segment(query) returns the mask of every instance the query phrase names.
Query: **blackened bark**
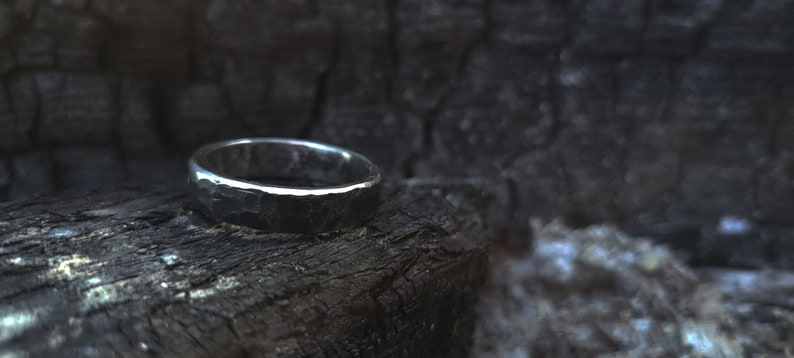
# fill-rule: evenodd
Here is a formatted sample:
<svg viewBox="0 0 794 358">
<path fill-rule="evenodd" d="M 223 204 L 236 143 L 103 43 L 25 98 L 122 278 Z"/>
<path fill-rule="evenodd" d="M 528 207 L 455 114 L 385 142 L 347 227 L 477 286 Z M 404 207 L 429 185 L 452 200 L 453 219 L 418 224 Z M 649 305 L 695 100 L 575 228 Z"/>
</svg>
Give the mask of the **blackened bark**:
<svg viewBox="0 0 794 358">
<path fill-rule="evenodd" d="M 398 187 L 388 186 L 377 217 L 363 227 L 321 235 L 262 234 L 253 230 L 209 222 L 187 204 L 185 195 L 171 191 L 131 187 L 9 203 L 0 207 L 0 354 L 30 354 L 36 356 L 107 356 L 112 355 L 233 356 L 463 356 L 470 346 L 477 289 L 487 269 L 485 251 L 489 239 L 481 209 L 491 204 L 475 186 L 464 184 L 441 186 L 412 182 Z"/>
</svg>

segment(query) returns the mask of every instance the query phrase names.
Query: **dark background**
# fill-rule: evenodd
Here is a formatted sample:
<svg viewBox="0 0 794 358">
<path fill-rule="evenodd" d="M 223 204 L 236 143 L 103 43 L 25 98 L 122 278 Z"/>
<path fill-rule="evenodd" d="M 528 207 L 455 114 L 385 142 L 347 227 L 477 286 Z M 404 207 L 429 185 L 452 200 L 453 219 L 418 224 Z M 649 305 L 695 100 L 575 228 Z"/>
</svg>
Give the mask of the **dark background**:
<svg viewBox="0 0 794 358">
<path fill-rule="evenodd" d="M 248 136 L 280 136 L 309 138 L 349 147 L 374 159 L 390 180 L 411 177 L 466 178 L 484 183 L 500 202 L 495 224 L 502 228 L 504 244 L 523 246 L 529 241 L 527 218 L 563 216 L 574 225 L 612 221 L 634 234 L 650 235 L 684 253 L 692 264 L 794 268 L 794 44 L 794 1 L 664 1 L 660 0 L 520 1 L 498 0 L 470 1 L 410 0 L 363 1 L 89 0 L 0 0 L 0 200 L 19 200 L 39 192 L 112 185 L 124 182 L 183 185 L 185 158 L 200 144 L 220 139 Z M 719 221 L 740 223 L 738 230 L 720 230 Z"/>
</svg>

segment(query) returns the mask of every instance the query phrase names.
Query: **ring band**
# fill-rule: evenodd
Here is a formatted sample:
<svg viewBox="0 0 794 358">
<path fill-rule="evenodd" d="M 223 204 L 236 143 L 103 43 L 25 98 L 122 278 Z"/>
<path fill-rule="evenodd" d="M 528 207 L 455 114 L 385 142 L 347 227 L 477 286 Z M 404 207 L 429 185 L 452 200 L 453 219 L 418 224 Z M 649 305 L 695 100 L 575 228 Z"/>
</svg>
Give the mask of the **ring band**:
<svg viewBox="0 0 794 358">
<path fill-rule="evenodd" d="M 305 140 L 274 138 L 247 138 L 209 144 L 196 151 L 189 162 L 189 179 L 191 195 L 200 210 L 213 219 L 271 232 L 310 233 L 327 232 L 362 224 L 373 216 L 378 205 L 381 183 L 381 176 L 377 166 L 361 155 L 347 149 Z"/>
</svg>

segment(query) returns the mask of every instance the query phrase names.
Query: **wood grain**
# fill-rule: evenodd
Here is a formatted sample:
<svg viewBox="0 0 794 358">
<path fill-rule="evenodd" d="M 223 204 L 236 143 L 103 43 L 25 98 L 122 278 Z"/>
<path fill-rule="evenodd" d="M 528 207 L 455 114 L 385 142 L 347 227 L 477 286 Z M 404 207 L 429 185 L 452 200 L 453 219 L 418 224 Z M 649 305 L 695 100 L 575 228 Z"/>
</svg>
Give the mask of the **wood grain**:
<svg viewBox="0 0 794 358">
<path fill-rule="evenodd" d="M 475 186 L 461 185 L 440 186 L 412 183 L 388 186 L 376 218 L 363 227 L 328 234 L 310 235 L 272 234 L 210 222 L 193 210 L 182 193 L 137 187 L 33 199 L 0 206 L 0 355 L 66 356 L 155 355 L 188 356 L 460 356 L 469 348 L 476 292 L 486 270 L 486 248 L 490 239 L 480 210 L 488 201 Z"/>
</svg>

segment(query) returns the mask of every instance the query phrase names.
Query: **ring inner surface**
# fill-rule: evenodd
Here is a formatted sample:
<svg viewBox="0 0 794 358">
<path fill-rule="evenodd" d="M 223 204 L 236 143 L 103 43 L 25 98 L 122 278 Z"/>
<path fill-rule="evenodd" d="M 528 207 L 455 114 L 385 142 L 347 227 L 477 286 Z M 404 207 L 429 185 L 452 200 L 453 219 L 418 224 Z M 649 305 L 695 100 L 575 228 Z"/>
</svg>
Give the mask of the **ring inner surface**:
<svg viewBox="0 0 794 358">
<path fill-rule="evenodd" d="M 309 146 L 298 143 L 266 142 L 250 142 L 234 144 L 213 149 L 206 154 L 206 160 L 210 170 L 225 177 L 284 187 L 315 188 L 341 186 L 370 180 L 374 169 L 363 159 L 358 156 L 331 148 L 320 146 Z"/>
</svg>

